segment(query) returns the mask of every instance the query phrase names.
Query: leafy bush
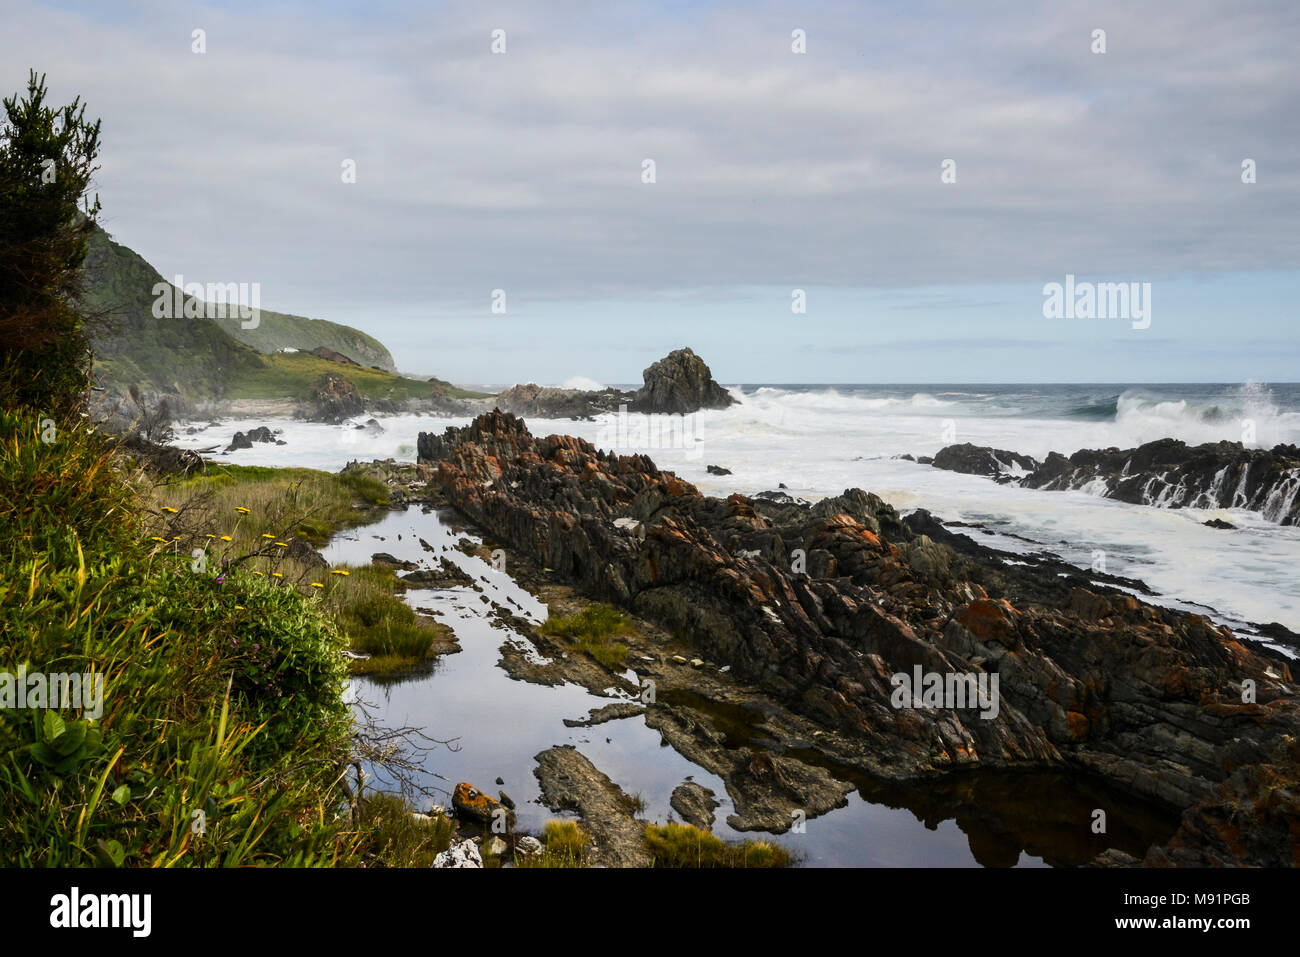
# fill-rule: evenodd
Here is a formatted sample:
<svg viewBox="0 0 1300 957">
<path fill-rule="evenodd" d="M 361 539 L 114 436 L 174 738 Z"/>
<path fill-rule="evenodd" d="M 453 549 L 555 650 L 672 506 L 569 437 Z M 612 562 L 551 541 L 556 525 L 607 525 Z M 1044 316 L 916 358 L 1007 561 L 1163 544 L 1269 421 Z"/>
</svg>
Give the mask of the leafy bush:
<svg viewBox="0 0 1300 957">
<path fill-rule="evenodd" d="M 34 410 L 0 409 L 0 671 L 95 674 L 103 679 L 102 715 L 0 706 L 0 860 L 18 866 L 311 864 L 355 862 L 355 837 L 341 811 L 345 797 L 337 779 L 350 747 L 351 720 L 343 699 L 342 639 L 323 604 L 246 572 L 219 576 L 195 574 L 187 557 L 149 540 L 139 522 L 146 502 L 118 471 L 103 439 L 71 421 L 61 422 L 48 443 Z"/>
</svg>

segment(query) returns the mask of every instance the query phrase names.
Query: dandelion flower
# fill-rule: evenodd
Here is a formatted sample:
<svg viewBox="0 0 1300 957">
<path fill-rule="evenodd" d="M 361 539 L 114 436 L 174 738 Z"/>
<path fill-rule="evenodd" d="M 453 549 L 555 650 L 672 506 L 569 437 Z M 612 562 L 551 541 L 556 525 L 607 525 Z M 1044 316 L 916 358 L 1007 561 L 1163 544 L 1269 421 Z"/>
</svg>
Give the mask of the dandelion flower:
<svg viewBox="0 0 1300 957">
<path fill-rule="evenodd" d="M 317 582 L 312 582 L 310 587 L 319 588 L 323 588 L 325 584 Z"/>
<path fill-rule="evenodd" d="M 220 539 L 227 542 L 232 541 L 232 540 L 231 536 L 225 535 L 226 536 L 221 536 Z"/>
<path fill-rule="evenodd" d="M 237 610 L 246 610 L 244 606 L 236 604 L 234 607 Z"/>
<path fill-rule="evenodd" d="M 154 541 L 163 542 L 165 543 L 167 540 L 163 538 L 156 536 L 151 536 L 150 540 Z"/>
<path fill-rule="evenodd" d="M 345 576 L 349 576 L 349 571 L 340 569 L 331 570 L 331 574 Z"/>
<path fill-rule="evenodd" d="M 178 514 L 178 510 L 176 508 L 165 506 L 161 506 L 161 510 L 168 513 L 173 514 Z"/>
<path fill-rule="evenodd" d="M 272 572 L 272 577 L 281 578 L 283 578 L 283 573 L 278 572 L 274 572 L 273 574 Z"/>
<path fill-rule="evenodd" d="M 237 513 L 242 514 L 249 514 L 251 510 L 246 507 L 238 506 L 236 508 Z"/>
<path fill-rule="evenodd" d="M 261 537 L 264 539 L 274 540 L 274 536 L 268 533 L 262 533 Z"/>
<path fill-rule="evenodd" d="M 278 547 L 288 547 L 288 543 L 287 543 L 277 541 L 272 544 Z"/>
</svg>

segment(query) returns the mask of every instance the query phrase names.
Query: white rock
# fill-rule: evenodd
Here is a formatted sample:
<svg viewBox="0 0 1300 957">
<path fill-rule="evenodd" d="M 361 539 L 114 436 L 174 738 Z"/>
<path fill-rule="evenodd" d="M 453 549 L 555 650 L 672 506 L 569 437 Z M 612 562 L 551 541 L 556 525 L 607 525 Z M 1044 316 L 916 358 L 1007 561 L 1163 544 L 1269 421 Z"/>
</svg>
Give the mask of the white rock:
<svg viewBox="0 0 1300 957">
<path fill-rule="evenodd" d="M 483 868 L 483 862 L 478 848 L 471 840 L 465 840 L 453 844 L 445 851 L 437 855 L 432 865 L 433 868 Z"/>
<path fill-rule="evenodd" d="M 543 848 L 541 843 L 537 838 L 530 836 L 525 836 L 518 839 L 515 846 L 516 851 L 526 856 L 530 856 L 542 853 Z"/>
<path fill-rule="evenodd" d="M 699 668 L 704 665 L 704 661 L 698 658 L 694 658 L 690 660 L 691 667 Z"/>
<path fill-rule="evenodd" d="M 485 850 L 488 854 L 499 857 L 504 854 L 508 848 L 506 842 L 499 837 L 495 836 L 487 843 Z"/>
<path fill-rule="evenodd" d="M 687 664 L 687 659 L 680 655 L 675 655 L 670 659 L 674 662 L 680 664 Z"/>
</svg>

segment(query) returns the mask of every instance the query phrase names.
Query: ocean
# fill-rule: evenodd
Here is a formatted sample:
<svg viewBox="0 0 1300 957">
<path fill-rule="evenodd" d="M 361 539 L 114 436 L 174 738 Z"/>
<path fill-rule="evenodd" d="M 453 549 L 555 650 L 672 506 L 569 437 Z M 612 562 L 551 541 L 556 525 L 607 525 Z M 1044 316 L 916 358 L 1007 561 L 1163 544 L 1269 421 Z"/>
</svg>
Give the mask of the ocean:
<svg viewBox="0 0 1300 957">
<path fill-rule="evenodd" d="M 943 471 L 899 457 L 933 456 L 943 446 L 967 441 L 1043 458 L 1050 450 L 1068 454 L 1083 448 L 1127 448 L 1167 436 L 1195 444 L 1220 440 L 1245 441 L 1264 449 L 1279 443 L 1300 443 L 1300 384 L 958 385 L 739 385 L 729 389 L 740 405 L 683 417 L 608 414 L 592 421 L 530 419 L 534 434 L 569 433 L 623 453 L 642 452 L 712 496 L 783 489 L 811 501 L 857 486 L 877 494 L 903 512 L 924 507 L 942 520 L 978 526 L 963 530 L 985 543 L 1016 553 L 1048 551 L 1086 569 L 1103 554 L 1106 572 L 1145 581 L 1159 603 L 1206 613 L 1217 621 L 1248 631 L 1247 623 L 1276 622 L 1300 632 L 1300 527 L 1284 527 L 1241 509 L 1165 509 L 1127 504 L 1079 491 L 1039 491 L 997 484 L 989 479 Z M 384 431 L 374 434 L 354 428 L 369 415 L 342 426 L 262 419 L 189 424 L 195 431 L 179 430 L 178 445 L 195 449 L 228 444 L 233 433 L 265 424 L 280 431 L 284 446 L 262 445 L 228 454 L 231 463 L 339 469 L 349 461 L 391 457 L 413 461 L 417 434 L 465 424 L 468 417 L 376 416 Z M 1227 532 L 1202 525 L 1216 516 L 1238 526 Z M 726 468 L 731 475 L 710 474 L 707 466 Z"/>
</svg>

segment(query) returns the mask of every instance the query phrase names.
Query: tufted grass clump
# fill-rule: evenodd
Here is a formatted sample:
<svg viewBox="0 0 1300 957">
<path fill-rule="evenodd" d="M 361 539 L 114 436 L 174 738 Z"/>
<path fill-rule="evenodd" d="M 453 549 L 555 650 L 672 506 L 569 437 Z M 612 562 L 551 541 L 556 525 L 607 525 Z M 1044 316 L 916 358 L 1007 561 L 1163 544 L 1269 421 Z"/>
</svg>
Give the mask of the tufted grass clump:
<svg viewBox="0 0 1300 957">
<path fill-rule="evenodd" d="M 629 650 L 626 644 L 615 640 L 617 634 L 629 632 L 633 626 L 627 616 L 613 606 L 606 604 L 595 604 L 569 615 L 549 618 L 540 628 L 543 634 L 567 638 L 574 642 L 579 650 L 585 652 L 606 667 L 619 667 L 625 663 Z"/>
<path fill-rule="evenodd" d="M 543 853 L 529 857 L 516 856 L 516 866 L 527 868 L 582 868 L 588 866 L 587 855 L 590 837 L 576 821 L 557 819 L 546 822 L 542 835 Z"/>
<path fill-rule="evenodd" d="M 648 825 L 643 835 L 654 867 L 679 868 L 783 868 L 791 865 L 790 853 L 778 845 L 763 840 L 748 840 L 737 843 L 725 842 L 711 833 L 689 825 L 670 821 L 664 825 Z"/>
</svg>

